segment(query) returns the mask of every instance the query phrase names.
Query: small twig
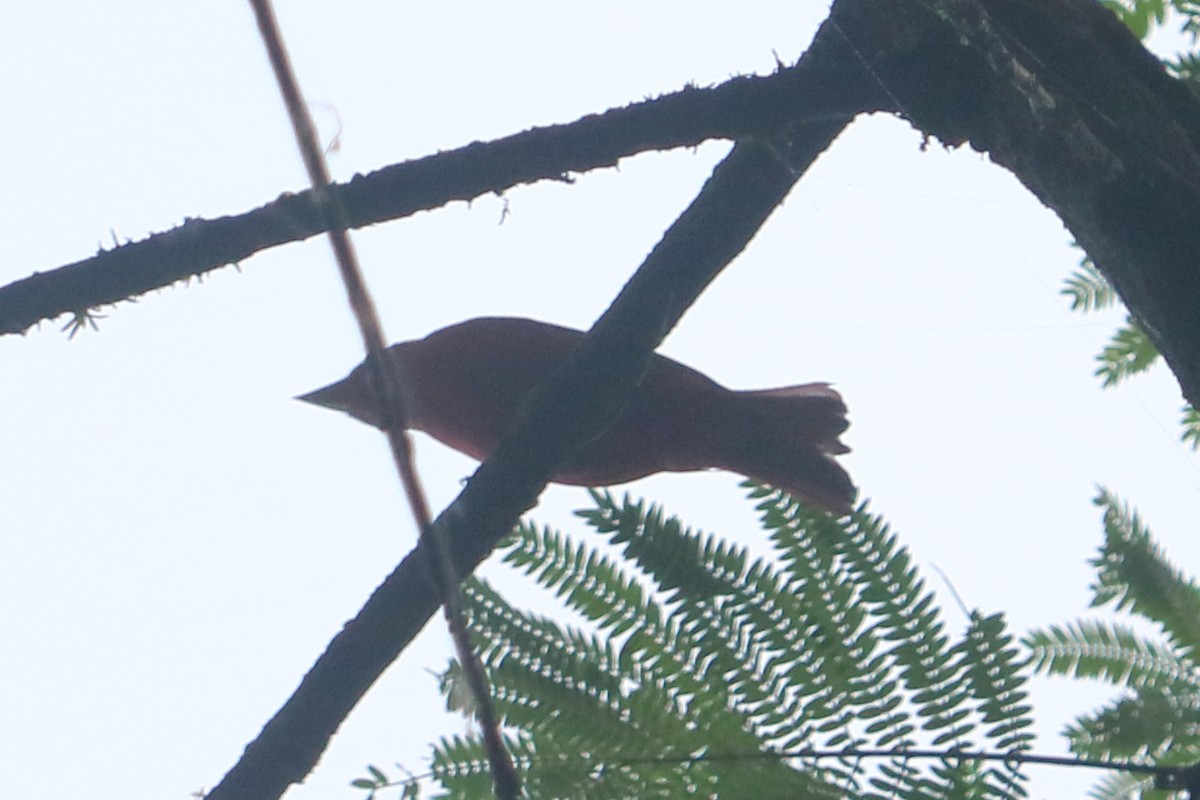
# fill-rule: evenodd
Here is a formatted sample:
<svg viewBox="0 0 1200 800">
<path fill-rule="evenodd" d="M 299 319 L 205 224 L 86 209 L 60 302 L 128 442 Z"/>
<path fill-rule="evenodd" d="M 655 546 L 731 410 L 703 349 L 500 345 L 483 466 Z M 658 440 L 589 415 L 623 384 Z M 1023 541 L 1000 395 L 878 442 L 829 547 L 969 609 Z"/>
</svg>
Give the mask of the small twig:
<svg viewBox="0 0 1200 800">
<path fill-rule="evenodd" d="M 347 233 L 346 215 L 331 187 L 331 180 L 309 111 L 304 104 L 275 20 L 270 0 L 250 0 L 313 188 L 313 199 L 326 219 L 326 227 L 346 291 L 366 349 L 370 379 L 384 414 L 385 429 L 397 468 L 424 547 L 432 556 L 429 560 L 432 584 L 437 588 L 456 652 L 474 699 L 499 800 L 516 800 L 520 792 L 520 779 L 503 742 L 484 670 L 473 652 L 458 601 L 458 577 L 444 540 L 431 532 L 432 515 L 413 463 L 412 450 L 405 426 L 405 412 L 398 376 L 388 367 L 385 339 Z"/>
<path fill-rule="evenodd" d="M 972 613 L 966 604 L 947 574 L 935 563 L 931 562 L 930 565 L 932 569 L 938 573 L 952 597 L 966 618 L 971 619 Z"/>
</svg>

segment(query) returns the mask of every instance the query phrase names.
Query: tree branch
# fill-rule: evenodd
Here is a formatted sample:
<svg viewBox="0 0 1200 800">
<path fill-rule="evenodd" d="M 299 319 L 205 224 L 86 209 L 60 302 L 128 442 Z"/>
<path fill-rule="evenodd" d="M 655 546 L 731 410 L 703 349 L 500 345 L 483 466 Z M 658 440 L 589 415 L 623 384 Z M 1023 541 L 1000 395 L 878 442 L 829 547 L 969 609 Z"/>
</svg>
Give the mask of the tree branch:
<svg viewBox="0 0 1200 800">
<path fill-rule="evenodd" d="M 549 126 L 391 166 L 331 187 L 352 229 L 483 196 L 541 180 L 560 180 L 568 174 L 616 165 L 620 159 L 646 151 L 695 146 L 710 139 L 733 139 L 773 133 L 788 124 L 844 118 L 886 103 L 878 87 L 854 68 L 846 70 L 844 45 L 833 41 L 829 46 L 811 48 L 799 65 L 765 76 L 738 77 L 712 88 L 691 88 L 561 125 Z M 125 300 L 242 261 L 258 251 L 324 233 L 323 219 L 308 190 L 285 195 L 251 212 L 209 220 L 188 219 L 178 228 L 0 287 L 0 334 L 20 333 L 41 321 Z"/>
<path fill-rule="evenodd" d="M 805 169 L 850 120 L 808 125 L 785 149 L 754 141 L 739 143 L 714 173 L 692 205 L 678 219 L 586 337 L 565 368 L 535 395 L 525 416 L 435 523 L 435 534 L 449 537 L 459 575 L 468 576 L 537 500 L 555 466 L 585 442 L 599 434 L 616 415 L 643 372 L 649 356 L 706 286 L 748 243 Z M 374 593 L 357 616 L 333 640 L 291 697 L 207 799 L 217 800 L 273 800 L 312 769 L 337 727 L 365 692 L 436 612 L 439 594 L 429 581 L 425 549 L 418 545 Z"/>
<path fill-rule="evenodd" d="M 1106 8 L 1092 0 L 910 0 L 881 4 L 867 0 L 837 0 L 831 17 L 915 126 L 951 145 L 967 143 L 1010 171 L 1059 216 L 1112 284 L 1174 371 L 1189 402 L 1200 405 L 1200 207 L 1200 103 Z"/>
</svg>

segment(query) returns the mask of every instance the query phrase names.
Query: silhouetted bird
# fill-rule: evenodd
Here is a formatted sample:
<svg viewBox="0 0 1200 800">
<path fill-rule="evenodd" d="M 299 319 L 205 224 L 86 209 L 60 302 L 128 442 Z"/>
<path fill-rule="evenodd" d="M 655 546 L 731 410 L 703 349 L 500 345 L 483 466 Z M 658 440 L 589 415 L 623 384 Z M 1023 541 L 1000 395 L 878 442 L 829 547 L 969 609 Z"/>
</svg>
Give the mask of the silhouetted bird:
<svg viewBox="0 0 1200 800">
<path fill-rule="evenodd" d="M 848 475 L 831 456 L 849 451 L 837 438 L 848 426 L 845 406 L 839 394 L 825 382 L 759 391 L 731 391 L 690 368 L 656 353 L 622 412 L 605 432 L 587 444 L 553 475 L 555 483 L 605 487 L 664 471 L 682 472 L 716 468 L 738 473 L 780 489 L 829 511 L 848 512 L 857 493 Z M 533 320 L 514 318 L 478 318 L 441 329 L 423 339 L 396 344 L 387 349 L 391 363 L 400 369 L 409 426 L 479 460 L 484 460 L 512 425 L 531 392 L 563 364 L 584 334 L 578 331 Z M 347 413 L 371 425 L 382 428 L 382 414 L 369 387 L 365 365 L 358 366 L 345 379 L 298 398 Z"/>
</svg>

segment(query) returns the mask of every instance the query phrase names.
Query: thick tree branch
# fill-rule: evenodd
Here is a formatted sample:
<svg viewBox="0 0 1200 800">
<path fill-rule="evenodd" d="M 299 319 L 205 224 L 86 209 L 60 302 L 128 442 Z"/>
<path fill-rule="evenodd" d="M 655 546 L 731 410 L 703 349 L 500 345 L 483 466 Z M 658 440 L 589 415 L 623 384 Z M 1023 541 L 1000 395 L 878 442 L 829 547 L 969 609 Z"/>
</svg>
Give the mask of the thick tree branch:
<svg viewBox="0 0 1200 800">
<path fill-rule="evenodd" d="M 1200 407 L 1200 241 L 1200 104 L 1180 81 L 1174 80 L 1117 19 L 1094 0 L 903 0 L 882 4 L 866 0 L 837 0 L 831 17 L 916 127 L 953 145 L 966 142 L 1015 174 L 1042 202 L 1055 211 L 1111 282 L 1173 369 L 1189 401 Z"/>
<path fill-rule="evenodd" d="M 691 88 L 565 124 L 534 129 L 491 142 L 474 144 L 385 168 L 333 187 L 351 228 L 358 228 L 542 180 L 560 180 L 570 173 L 616 165 L 620 159 L 645 151 L 694 146 L 710 139 L 732 139 L 769 134 L 789 124 L 844 118 L 885 103 L 884 94 L 857 69 L 840 66 L 848 55 L 843 43 L 833 42 L 824 47 L 810 49 L 800 64 L 765 77 L 738 77 L 713 88 Z M 0 287 L 0 334 L 22 332 L 41 321 L 117 302 L 242 261 L 258 251 L 324 233 L 322 217 L 307 191 L 286 195 L 253 211 L 212 220 L 190 219 L 178 228 Z"/>
<path fill-rule="evenodd" d="M 601 431 L 615 417 L 641 375 L 651 353 L 718 272 L 743 249 L 806 168 L 850 120 L 814 124 L 798 131 L 790 147 L 774 147 L 757 141 L 741 142 L 717 169 L 693 204 L 674 224 L 585 339 L 564 369 L 536 394 L 524 419 L 474 475 L 458 498 L 437 519 L 434 532 L 450 539 L 459 575 L 469 575 L 535 502 L 556 465 Z M 429 581 L 425 549 L 418 545 L 374 593 L 360 612 L 331 642 L 293 695 L 209 796 L 209 800 L 273 800 L 310 771 L 339 725 L 364 693 L 436 612 L 439 594 Z"/>
</svg>

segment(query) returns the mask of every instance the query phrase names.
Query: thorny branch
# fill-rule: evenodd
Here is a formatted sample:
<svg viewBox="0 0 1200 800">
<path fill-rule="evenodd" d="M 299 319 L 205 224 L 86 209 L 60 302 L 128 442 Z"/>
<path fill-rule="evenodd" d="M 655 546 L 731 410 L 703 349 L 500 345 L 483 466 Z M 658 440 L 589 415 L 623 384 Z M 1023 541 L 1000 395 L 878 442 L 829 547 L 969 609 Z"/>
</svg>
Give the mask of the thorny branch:
<svg viewBox="0 0 1200 800">
<path fill-rule="evenodd" d="M 775 131 L 788 124 L 848 117 L 865 108 L 885 107 L 876 85 L 838 72 L 830 59 L 814 57 L 811 50 L 802 63 L 767 76 L 742 76 L 712 88 L 693 88 L 583 118 L 572 123 L 536 128 L 491 142 L 479 143 L 387 167 L 332 187 L 332 195 L 344 210 L 347 227 L 354 229 L 506 190 L 515 186 L 616 165 L 620 159 L 648 151 L 695 146 L 712 139 L 735 139 Z M 258 251 L 321 234 L 326 229 L 310 191 L 284 194 L 264 206 L 245 213 L 208 220 L 188 219 L 175 229 L 95 254 L 90 258 L 21 279 L 0 288 L 0 334 L 21 333 L 41 321 L 115 303 L 241 262 Z"/>
</svg>

